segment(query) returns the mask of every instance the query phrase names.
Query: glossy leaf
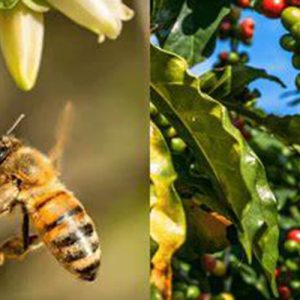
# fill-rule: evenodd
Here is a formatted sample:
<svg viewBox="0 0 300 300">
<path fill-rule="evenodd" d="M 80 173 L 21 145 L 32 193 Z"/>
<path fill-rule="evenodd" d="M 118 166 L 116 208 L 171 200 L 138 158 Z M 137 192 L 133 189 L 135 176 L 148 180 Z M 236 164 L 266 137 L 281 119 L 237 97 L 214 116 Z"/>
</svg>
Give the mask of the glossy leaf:
<svg viewBox="0 0 300 300">
<path fill-rule="evenodd" d="M 272 283 L 273 291 L 276 292 L 274 276 L 273 276 L 278 256 L 278 229 L 276 203 L 275 198 L 267 183 L 265 172 L 262 164 L 255 154 L 244 140 L 241 134 L 232 124 L 226 108 L 208 95 L 201 93 L 195 84 L 191 85 L 185 82 L 196 82 L 193 78 L 187 80 L 190 76 L 184 68 L 180 70 L 178 66 L 186 65 L 183 60 L 165 51 L 153 47 L 151 59 L 152 63 L 151 77 L 152 81 L 151 98 L 154 103 L 159 109 L 171 122 L 179 134 L 193 151 L 200 165 L 205 164 L 211 179 L 218 191 L 220 201 L 234 217 L 227 215 L 236 225 L 239 230 L 239 237 L 250 261 L 253 251 L 265 270 L 267 277 Z M 177 72 L 171 75 L 172 71 L 160 67 L 167 66 L 169 61 L 171 67 L 177 65 Z M 167 78 L 162 78 L 165 73 Z"/>
<path fill-rule="evenodd" d="M 183 7 L 176 23 L 173 27 L 164 45 L 164 48 L 174 52 L 185 58 L 191 66 L 202 61 L 204 57 L 206 57 L 210 55 L 214 47 L 210 44 L 214 42 L 217 28 L 222 20 L 229 12 L 229 1 L 225 0 L 212 0 L 210 1 L 189 1 Z M 207 53 L 206 50 L 210 50 Z"/>
<path fill-rule="evenodd" d="M 248 86 L 251 83 L 259 79 L 263 79 L 271 81 L 285 87 L 285 85 L 278 77 L 268 74 L 265 70 L 243 65 L 237 66 L 229 66 L 223 69 L 216 69 L 208 72 L 204 74 L 200 77 L 200 82 L 201 88 L 211 96 L 217 99 L 223 99 L 232 100 L 232 98 L 242 92 L 244 88 Z"/>
<path fill-rule="evenodd" d="M 300 145 L 300 116 L 298 115 L 281 117 L 273 115 L 269 115 L 271 116 L 268 116 L 262 120 L 262 124 L 265 126 L 272 132 L 287 143 L 291 145 L 296 144 L 296 145 Z"/>
<path fill-rule="evenodd" d="M 150 130 L 150 177 L 152 184 L 152 200 L 150 216 L 150 236 L 159 246 L 157 251 L 154 255 L 152 259 L 153 268 L 151 274 L 151 282 L 164 294 L 166 299 L 171 299 L 171 259 L 176 250 L 182 245 L 185 240 L 185 234 L 186 228 L 184 211 L 181 200 L 178 195 L 173 185 L 177 175 L 173 167 L 171 157 L 166 143 L 161 133 L 154 123 L 151 123 Z"/>
<path fill-rule="evenodd" d="M 284 116 L 284 117 L 272 115 L 266 115 L 266 114 L 248 107 L 244 106 L 239 103 L 232 104 L 226 101 L 226 105 L 231 109 L 253 120 L 258 124 L 266 128 L 269 132 L 273 134 L 277 137 L 283 142 L 288 145 L 294 145 L 299 153 L 300 138 L 299 134 L 300 126 L 300 115 L 288 116 Z"/>
<path fill-rule="evenodd" d="M 285 84 L 277 77 L 269 74 L 264 70 L 246 66 L 229 66 L 222 70 L 216 70 L 210 71 L 200 76 L 200 88 L 213 97 L 220 100 L 224 100 L 224 104 L 228 106 L 229 109 L 233 109 L 239 113 L 251 118 L 252 117 L 256 122 L 265 127 L 271 132 L 290 145 L 297 144 L 295 145 L 300 145 L 300 138 L 299 134 L 300 128 L 300 116 L 287 116 L 283 117 L 272 115 L 263 115 L 256 112 L 250 108 L 243 106 L 243 104 L 237 102 L 230 104 L 230 103 L 234 96 L 238 94 L 249 84 L 258 79 L 266 79 L 285 87 Z"/>
<path fill-rule="evenodd" d="M 151 3 L 151 26 L 153 33 L 155 33 L 161 45 L 163 45 L 176 21 L 178 17 L 183 5 L 186 0 L 152 0 Z"/>
<path fill-rule="evenodd" d="M 238 272 L 243 280 L 251 287 L 251 289 L 257 290 L 263 297 L 263 299 L 271 299 L 270 291 L 269 290 L 268 285 L 264 277 L 259 274 L 253 269 L 251 267 L 244 263 L 239 259 L 232 255 L 231 258 L 231 268 L 232 268 L 234 272 Z"/>
</svg>

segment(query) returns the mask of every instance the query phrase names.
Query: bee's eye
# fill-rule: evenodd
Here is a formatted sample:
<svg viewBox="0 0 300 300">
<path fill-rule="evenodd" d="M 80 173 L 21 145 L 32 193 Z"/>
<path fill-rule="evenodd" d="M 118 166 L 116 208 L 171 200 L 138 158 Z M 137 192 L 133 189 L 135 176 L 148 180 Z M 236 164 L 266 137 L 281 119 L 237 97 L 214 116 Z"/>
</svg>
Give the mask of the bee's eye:
<svg viewBox="0 0 300 300">
<path fill-rule="evenodd" d="M 0 164 L 5 160 L 9 153 L 9 148 L 5 147 L 0 147 Z"/>
</svg>

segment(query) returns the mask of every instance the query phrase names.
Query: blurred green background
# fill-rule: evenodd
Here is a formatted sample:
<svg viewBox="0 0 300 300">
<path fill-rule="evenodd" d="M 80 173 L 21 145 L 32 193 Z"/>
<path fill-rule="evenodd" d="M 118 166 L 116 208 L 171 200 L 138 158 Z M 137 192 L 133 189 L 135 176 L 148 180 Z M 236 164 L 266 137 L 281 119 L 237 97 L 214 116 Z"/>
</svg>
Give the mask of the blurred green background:
<svg viewBox="0 0 300 300">
<path fill-rule="evenodd" d="M 61 111 L 68 100 L 72 100 L 75 107 L 75 119 L 69 143 L 64 155 L 62 179 L 84 204 L 90 214 L 94 219 L 100 233 L 103 253 L 102 266 L 98 280 L 92 284 L 79 281 L 63 269 L 48 252 L 45 248 L 31 254 L 22 262 L 8 261 L 0 270 L 0 298 L 9 300 L 96 299 L 108 300 L 113 299 L 148 299 L 148 188 L 148 106 L 147 102 L 148 88 L 148 15 L 147 6 L 138 0 L 125 2 L 137 12 L 134 20 L 125 23 L 123 33 L 117 41 L 108 41 L 101 45 L 97 44 L 97 36 L 79 27 L 57 12 L 46 13 L 46 23 L 45 46 L 41 70 L 36 87 L 29 93 L 22 92 L 17 89 L 5 68 L 2 57 L 0 61 L 0 129 L 3 134 L 21 112 L 27 116 L 15 134 L 46 153 L 54 142 L 55 125 Z M 0 236 L 2 240 L 19 233 L 21 222 L 21 213 L 17 211 L 11 216 L 2 217 L 0 221 Z"/>
</svg>

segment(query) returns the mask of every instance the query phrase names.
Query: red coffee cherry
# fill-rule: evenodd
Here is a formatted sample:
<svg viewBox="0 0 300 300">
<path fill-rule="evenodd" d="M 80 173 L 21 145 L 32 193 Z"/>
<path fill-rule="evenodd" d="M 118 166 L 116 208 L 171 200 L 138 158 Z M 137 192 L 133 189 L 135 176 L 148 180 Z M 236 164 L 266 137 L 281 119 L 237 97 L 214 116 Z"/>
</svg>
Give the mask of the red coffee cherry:
<svg viewBox="0 0 300 300">
<path fill-rule="evenodd" d="M 220 32 L 224 34 L 228 34 L 231 29 L 232 25 L 230 21 L 226 20 L 225 20 L 221 23 L 220 28 Z"/>
<path fill-rule="evenodd" d="M 212 298 L 211 294 L 205 293 L 201 293 L 200 297 L 196 300 L 211 300 Z"/>
<path fill-rule="evenodd" d="M 250 7 L 251 2 L 249 1 L 251 0 L 237 0 L 237 6 L 244 8 Z"/>
<path fill-rule="evenodd" d="M 253 19 L 251 18 L 245 18 L 240 24 L 241 36 L 243 40 L 251 39 L 252 38 L 254 33 L 255 23 Z"/>
<path fill-rule="evenodd" d="M 280 297 L 281 300 L 290 300 L 291 298 L 291 290 L 286 286 L 282 285 L 278 287 L 278 290 Z"/>
<path fill-rule="evenodd" d="M 244 129 L 242 130 L 241 131 L 241 132 L 243 136 L 246 141 L 250 141 L 252 138 L 252 134 L 248 131 Z"/>
<path fill-rule="evenodd" d="M 219 30 L 220 39 L 225 39 L 229 38 L 229 37 L 231 33 L 232 26 L 231 22 L 227 19 L 225 21 L 224 19 L 220 25 Z"/>
<path fill-rule="evenodd" d="M 245 121 L 244 119 L 240 117 L 241 118 L 235 118 L 233 121 L 233 125 L 240 130 L 243 130 L 245 125 Z"/>
<path fill-rule="evenodd" d="M 220 53 L 219 56 L 220 61 L 225 62 L 228 60 L 228 56 L 229 56 L 228 52 L 224 51 Z"/>
<path fill-rule="evenodd" d="M 278 18 L 280 17 L 283 10 L 287 7 L 287 3 L 286 0 L 262 0 L 261 7 L 262 13 L 266 16 L 270 18 Z"/>
<path fill-rule="evenodd" d="M 287 240 L 290 240 L 295 241 L 299 243 L 300 243 L 300 229 L 292 229 L 294 230 L 290 230 L 287 235 Z"/>
<path fill-rule="evenodd" d="M 215 269 L 217 265 L 217 261 L 215 257 L 211 255 L 207 254 L 205 254 L 204 256 L 203 254 L 202 260 L 202 264 L 204 268 L 206 271 L 211 272 Z"/>
</svg>

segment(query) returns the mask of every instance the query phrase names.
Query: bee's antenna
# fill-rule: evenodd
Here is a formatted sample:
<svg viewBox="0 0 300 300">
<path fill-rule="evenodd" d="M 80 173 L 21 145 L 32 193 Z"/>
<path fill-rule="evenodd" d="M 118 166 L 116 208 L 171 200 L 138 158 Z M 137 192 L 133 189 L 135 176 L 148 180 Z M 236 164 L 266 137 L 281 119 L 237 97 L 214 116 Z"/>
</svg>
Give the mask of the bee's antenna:
<svg viewBox="0 0 300 300">
<path fill-rule="evenodd" d="M 21 114 L 11 127 L 9 129 L 6 133 L 6 135 L 9 135 L 13 133 L 15 129 L 16 129 L 24 118 L 25 118 L 25 114 Z"/>
</svg>

